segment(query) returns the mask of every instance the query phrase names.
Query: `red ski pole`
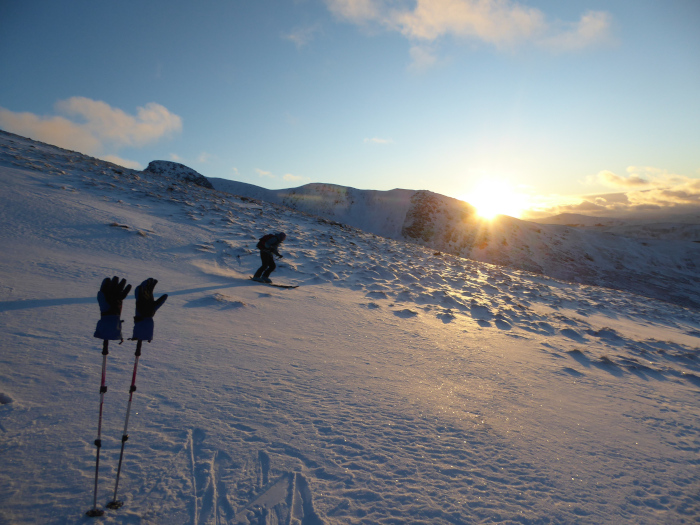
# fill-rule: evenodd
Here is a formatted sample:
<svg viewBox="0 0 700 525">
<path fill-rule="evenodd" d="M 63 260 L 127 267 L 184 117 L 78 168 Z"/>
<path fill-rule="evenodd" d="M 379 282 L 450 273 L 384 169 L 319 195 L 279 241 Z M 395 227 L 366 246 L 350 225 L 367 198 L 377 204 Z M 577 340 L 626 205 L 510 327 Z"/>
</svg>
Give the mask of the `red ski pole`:
<svg viewBox="0 0 700 525">
<path fill-rule="evenodd" d="M 130 394 L 127 409 L 124 429 L 121 441 L 121 449 L 115 486 L 113 500 L 107 504 L 107 507 L 111 509 L 117 509 L 123 507 L 123 501 L 117 500 L 117 495 L 121 469 L 124 452 L 125 444 L 128 439 L 127 429 L 129 420 L 133 394 L 136 389 L 135 381 L 136 377 L 139 358 L 141 354 L 142 340 L 138 340 L 135 354 L 135 358 L 131 384 L 130 389 Z"/>
</svg>

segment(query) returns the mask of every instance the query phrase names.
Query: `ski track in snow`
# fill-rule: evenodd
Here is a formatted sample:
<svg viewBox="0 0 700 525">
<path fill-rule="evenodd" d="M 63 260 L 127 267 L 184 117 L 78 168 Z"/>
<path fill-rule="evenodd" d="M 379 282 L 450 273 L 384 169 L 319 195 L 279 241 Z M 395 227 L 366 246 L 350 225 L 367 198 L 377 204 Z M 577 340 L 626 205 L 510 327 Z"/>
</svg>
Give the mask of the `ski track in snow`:
<svg viewBox="0 0 700 525">
<path fill-rule="evenodd" d="M 126 275 L 133 284 L 150 272 L 161 281 L 156 291 L 171 296 L 156 318 L 156 339 L 143 350 L 119 496 L 127 505 L 100 518 L 103 523 L 282 524 L 383 523 L 700 523 L 699 312 L 622 292 L 564 282 L 463 259 L 379 237 L 279 207 L 193 186 L 167 177 L 134 171 L 0 132 L 2 242 L 6 249 L 0 268 L 0 523 L 93 523 L 82 515 L 92 504 L 99 354 L 92 335 L 97 309 L 95 293 L 105 275 Z M 99 505 L 111 496 L 133 356 L 131 341 L 110 350 Z M 247 280 L 260 262 L 254 244 L 267 231 L 287 231 L 274 281 L 300 285 L 295 291 L 264 287 Z"/>
</svg>

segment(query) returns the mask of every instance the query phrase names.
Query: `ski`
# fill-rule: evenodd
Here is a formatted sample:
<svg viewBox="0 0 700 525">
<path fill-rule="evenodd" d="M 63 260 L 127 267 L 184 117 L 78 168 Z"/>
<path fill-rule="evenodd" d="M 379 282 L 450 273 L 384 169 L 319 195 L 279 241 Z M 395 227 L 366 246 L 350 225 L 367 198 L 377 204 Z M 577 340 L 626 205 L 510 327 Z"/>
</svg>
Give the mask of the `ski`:
<svg viewBox="0 0 700 525">
<path fill-rule="evenodd" d="M 254 281 L 251 277 L 250 280 L 263 285 L 277 287 L 279 288 L 292 289 L 296 288 L 300 285 L 285 285 L 273 283 L 267 283 L 258 281 Z"/>
</svg>

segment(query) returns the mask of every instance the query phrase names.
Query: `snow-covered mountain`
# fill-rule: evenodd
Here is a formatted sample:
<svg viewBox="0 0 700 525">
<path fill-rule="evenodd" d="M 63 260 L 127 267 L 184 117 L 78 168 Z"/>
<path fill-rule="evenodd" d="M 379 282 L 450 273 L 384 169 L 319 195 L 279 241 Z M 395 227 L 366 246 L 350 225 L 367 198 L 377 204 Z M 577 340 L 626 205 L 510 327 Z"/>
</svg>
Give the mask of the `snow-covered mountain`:
<svg viewBox="0 0 700 525">
<path fill-rule="evenodd" d="M 596 217 L 568 213 L 535 220 L 538 224 L 552 224 L 565 225 L 577 228 L 592 229 L 599 232 L 608 233 L 641 239 L 658 239 L 700 243 L 700 213 L 660 217 L 652 221 L 648 218 L 633 219 L 625 218 L 606 218 Z"/>
<path fill-rule="evenodd" d="M 698 310 L 597 286 L 588 286 L 436 252 L 416 244 L 392 240 L 284 207 L 208 189 L 166 174 L 134 171 L 0 131 L 0 524 L 93 524 L 84 512 L 112 501 L 131 381 L 136 377 L 118 494 L 125 506 L 106 510 L 100 524 L 172 524 L 319 525 L 404 523 L 457 524 L 619 524 L 694 523 L 700 515 L 700 405 L 700 314 Z M 170 295 L 156 315 L 154 341 L 144 344 L 136 372 L 133 341 L 110 342 L 108 356 L 92 333 L 100 315 L 96 294 L 103 279 L 117 274 L 135 286 L 148 277 L 157 278 L 156 297 Z M 300 285 L 291 291 L 258 284 L 248 279 L 260 262 L 254 246 L 261 233 L 287 231 L 274 281 Z M 133 293 L 123 302 L 124 336 L 130 337 L 135 306 Z M 102 421 L 100 472 L 95 493 L 97 421 Z M 102 362 L 106 372 L 103 418 L 99 419 Z"/>
<path fill-rule="evenodd" d="M 633 228 L 584 229 L 564 224 L 540 224 L 503 216 L 491 221 L 480 219 L 470 205 L 459 200 L 430 192 L 397 189 L 385 192 L 358 189 L 326 184 L 310 184 L 297 188 L 278 190 L 269 190 L 245 183 L 212 178 L 211 182 L 217 190 L 277 204 L 352 226 L 384 237 L 417 243 L 445 253 L 576 282 L 625 290 L 694 307 L 700 307 L 700 244 L 688 240 L 700 240 L 695 234 L 700 232 L 699 225 L 657 226 L 655 235 L 640 236 L 639 231 L 653 231 L 649 226 Z M 677 235 L 661 235 L 665 231 L 676 231 Z M 590 225 L 600 224 L 601 219 L 595 219 Z"/>
<path fill-rule="evenodd" d="M 211 178 L 210 181 L 217 190 L 289 207 L 295 210 L 318 216 L 354 227 L 373 234 L 394 239 L 401 239 L 406 225 L 406 218 L 414 208 L 414 196 L 418 193 L 430 193 L 399 189 L 388 191 L 362 190 L 338 185 L 314 183 L 291 189 L 271 190 L 245 183 L 225 179 Z M 461 203 L 465 207 L 471 209 L 468 205 Z"/>
</svg>

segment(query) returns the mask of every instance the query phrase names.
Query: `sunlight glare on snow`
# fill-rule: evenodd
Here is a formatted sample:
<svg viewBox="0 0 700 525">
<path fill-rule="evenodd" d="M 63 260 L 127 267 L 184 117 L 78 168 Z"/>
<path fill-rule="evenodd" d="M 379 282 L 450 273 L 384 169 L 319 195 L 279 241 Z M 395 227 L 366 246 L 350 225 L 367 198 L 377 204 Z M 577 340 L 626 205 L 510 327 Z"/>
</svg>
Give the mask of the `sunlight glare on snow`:
<svg viewBox="0 0 700 525">
<path fill-rule="evenodd" d="M 478 215 L 485 219 L 491 220 L 499 215 L 507 215 L 512 217 L 519 218 L 528 206 L 528 197 L 523 194 L 517 193 L 510 184 L 502 180 L 488 178 L 482 180 L 468 193 L 459 198 L 475 207 Z"/>
</svg>

